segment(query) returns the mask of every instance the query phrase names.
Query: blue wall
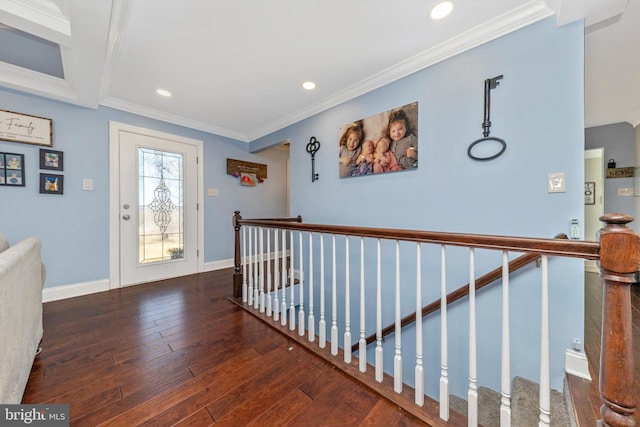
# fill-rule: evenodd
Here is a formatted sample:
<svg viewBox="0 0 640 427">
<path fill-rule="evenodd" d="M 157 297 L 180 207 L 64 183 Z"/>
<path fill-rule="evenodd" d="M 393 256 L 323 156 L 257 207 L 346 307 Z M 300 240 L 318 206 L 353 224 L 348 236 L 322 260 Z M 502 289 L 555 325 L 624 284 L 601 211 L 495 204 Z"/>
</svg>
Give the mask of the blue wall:
<svg viewBox="0 0 640 427">
<path fill-rule="evenodd" d="M 280 217 L 286 214 L 286 161 L 289 153 L 277 150 L 271 150 L 256 154 L 247 153 L 247 143 L 182 127 L 104 107 L 94 110 L 7 90 L 0 89 L 0 109 L 14 111 L 53 119 L 53 149 L 64 152 L 64 192 L 63 196 L 39 194 L 39 146 L 0 141 L 0 151 L 25 154 L 26 187 L 0 186 L 0 230 L 12 244 L 30 235 L 40 236 L 43 244 L 43 260 L 47 267 L 46 288 L 109 279 L 109 120 L 204 141 L 204 219 L 205 263 L 231 259 L 233 255 L 233 231 L 231 220 L 234 210 L 240 210 L 248 217 L 263 216 Z M 240 186 L 238 179 L 226 174 L 226 158 L 237 159 L 268 164 L 268 179 L 254 188 Z M 95 190 L 82 191 L 83 178 L 93 179 Z M 220 197 L 206 197 L 206 188 L 219 188 Z"/>
<path fill-rule="evenodd" d="M 635 167 L 635 132 L 632 125 L 626 122 L 587 128 L 585 132 L 585 149 L 604 148 L 604 163 L 605 173 L 609 159 L 614 159 L 617 167 Z M 611 178 L 607 179 L 605 174 L 604 188 L 604 213 L 624 213 L 636 217 L 635 198 L 630 196 L 618 196 L 618 188 L 634 187 L 634 178 Z M 637 231 L 638 227 L 637 221 L 629 225 Z"/>
<path fill-rule="evenodd" d="M 583 25 L 578 23 L 559 28 L 552 17 L 438 64 L 250 143 L 252 150 L 267 146 L 273 141 L 291 139 L 291 214 L 301 214 L 305 222 L 545 237 L 568 231 L 570 218 L 583 219 L 584 142 Z M 419 105 L 419 169 L 398 173 L 340 179 L 338 175 L 338 131 L 341 125 L 417 101 Z M 578 260 L 552 259 L 551 263 L 552 387 L 562 389 L 565 350 L 571 347 L 571 339 L 583 337 L 583 263 Z M 540 271 L 534 268 L 511 279 L 512 373 L 538 381 Z M 483 366 L 479 374 L 479 383 L 499 390 L 500 286 L 482 292 L 478 317 L 483 343 L 478 355 Z M 502 74 L 504 78 L 491 95 L 491 135 L 503 138 L 509 144 L 504 155 L 492 161 L 478 162 L 467 157 L 467 146 L 481 136 L 483 115 L 483 80 Z M 455 336 L 466 337 L 449 343 L 450 366 L 457 376 L 451 378 L 454 394 L 467 395 L 467 316 L 465 307 L 452 307 L 449 326 Z M 467 255 L 454 250 L 448 257 L 450 267 L 449 292 L 466 283 Z M 428 391 L 433 392 L 439 373 L 439 341 L 430 340 L 426 354 Z M 315 162 L 320 179 L 313 184 L 310 179 L 310 157 L 304 148 L 312 135 L 323 143 Z M 566 193 L 547 194 L 547 173 L 564 172 L 566 176 Z M 404 330 L 405 380 L 412 382 L 413 364 L 411 329 Z M 439 269 L 426 273 L 426 303 L 438 295 Z M 481 274 L 498 266 L 500 254 L 483 257 L 476 267 Z M 413 285 L 403 287 L 403 315 L 414 309 Z M 358 261 L 352 258 L 351 295 L 358 295 L 359 274 Z M 391 372 L 393 338 L 388 339 L 385 354 L 387 372 Z M 426 322 L 426 336 L 439 337 L 437 320 Z M 357 300 L 352 305 L 352 330 L 356 338 L 358 329 Z M 385 291 L 392 302 L 392 280 L 385 280 Z M 415 259 L 414 253 L 407 249 L 402 259 Z M 367 334 L 373 332 L 373 321 L 367 321 Z M 375 263 L 370 262 L 366 270 L 375 270 Z M 437 257 L 429 262 L 437 266 Z M 394 318 L 389 310 L 384 316 Z"/>
</svg>

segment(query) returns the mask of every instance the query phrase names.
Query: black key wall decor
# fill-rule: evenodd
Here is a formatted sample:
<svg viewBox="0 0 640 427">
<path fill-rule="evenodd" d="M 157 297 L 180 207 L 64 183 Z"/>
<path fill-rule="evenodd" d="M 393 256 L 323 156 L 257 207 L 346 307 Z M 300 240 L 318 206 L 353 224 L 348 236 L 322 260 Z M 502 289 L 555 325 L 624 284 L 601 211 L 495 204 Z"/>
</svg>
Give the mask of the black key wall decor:
<svg viewBox="0 0 640 427">
<path fill-rule="evenodd" d="M 312 136 L 309 142 L 306 147 L 306 151 L 311 154 L 311 162 L 312 168 L 311 177 L 312 183 L 319 179 L 319 175 L 315 171 L 315 153 L 319 150 L 320 146 L 320 142 L 316 138 Z"/>
<path fill-rule="evenodd" d="M 503 75 L 500 75 L 493 78 L 487 79 L 484 82 L 484 120 L 482 125 L 483 131 L 483 137 L 473 142 L 468 148 L 468 156 L 473 159 L 479 161 L 485 161 L 492 160 L 502 155 L 506 149 L 506 142 L 501 138 L 489 136 L 491 124 L 490 117 L 490 91 L 498 86 Z M 473 150 L 477 145 L 487 141 L 499 143 L 500 148 L 495 154 L 484 156 L 477 155 L 473 153 Z"/>
</svg>

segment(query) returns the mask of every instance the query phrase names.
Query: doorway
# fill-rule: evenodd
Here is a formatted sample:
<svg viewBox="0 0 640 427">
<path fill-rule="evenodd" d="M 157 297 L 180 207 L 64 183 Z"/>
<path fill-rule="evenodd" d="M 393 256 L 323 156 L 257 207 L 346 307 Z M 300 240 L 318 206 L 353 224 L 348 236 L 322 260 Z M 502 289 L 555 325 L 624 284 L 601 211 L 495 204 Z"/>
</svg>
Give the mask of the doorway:
<svg viewBox="0 0 640 427">
<path fill-rule="evenodd" d="M 119 123 L 110 122 L 110 287 L 114 288 L 196 273 L 203 270 L 203 261 L 200 255 L 203 251 L 202 225 L 203 215 L 199 208 L 203 203 L 203 170 L 199 160 L 202 156 L 204 144 L 200 141 Z"/>
<path fill-rule="evenodd" d="M 603 226 L 599 219 L 604 213 L 604 148 L 593 149 L 585 150 L 585 185 L 584 240 L 593 241 L 596 239 L 596 232 Z M 592 272 L 599 272 L 595 261 L 585 261 L 585 270 Z"/>
</svg>

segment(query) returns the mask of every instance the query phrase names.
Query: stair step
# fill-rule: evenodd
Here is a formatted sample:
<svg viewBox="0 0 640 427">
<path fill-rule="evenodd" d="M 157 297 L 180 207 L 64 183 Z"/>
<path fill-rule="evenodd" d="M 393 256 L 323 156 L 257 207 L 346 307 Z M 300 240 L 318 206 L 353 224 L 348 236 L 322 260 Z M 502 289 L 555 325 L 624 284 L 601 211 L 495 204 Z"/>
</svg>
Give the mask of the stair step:
<svg viewBox="0 0 640 427">
<path fill-rule="evenodd" d="M 513 381 L 511 404 L 511 410 L 512 426 L 519 427 L 537 427 L 539 422 L 539 384 L 520 377 L 515 377 Z M 478 422 L 485 427 L 500 427 L 500 404 L 501 394 L 485 387 L 478 387 Z M 569 415 L 564 394 L 551 389 L 551 427 L 561 427 L 576 426 L 575 421 Z M 450 398 L 450 408 L 467 416 L 467 401 L 453 394 Z"/>
</svg>

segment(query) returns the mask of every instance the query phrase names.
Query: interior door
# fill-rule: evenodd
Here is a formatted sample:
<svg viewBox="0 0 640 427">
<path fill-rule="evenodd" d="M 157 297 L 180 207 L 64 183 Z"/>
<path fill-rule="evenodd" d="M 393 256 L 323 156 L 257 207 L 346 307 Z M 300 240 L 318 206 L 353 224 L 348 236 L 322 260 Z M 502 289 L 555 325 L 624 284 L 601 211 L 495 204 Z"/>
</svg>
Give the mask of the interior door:
<svg viewBox="0 0 640 427">
<path fill-rule="evenodd" d="M 119 281 L 122 286 L 196 273 L 198 269 L 198 240 L 199 232 L 198 197 L 199 189 L 198 142 L 135 128 L 130 130 L 118 129 L 118 149 L 119 175 L 118 183 L 119 239 Z"/>
</svg>

